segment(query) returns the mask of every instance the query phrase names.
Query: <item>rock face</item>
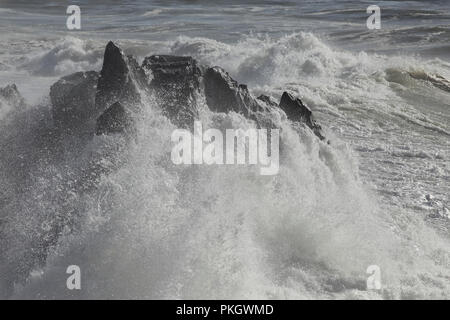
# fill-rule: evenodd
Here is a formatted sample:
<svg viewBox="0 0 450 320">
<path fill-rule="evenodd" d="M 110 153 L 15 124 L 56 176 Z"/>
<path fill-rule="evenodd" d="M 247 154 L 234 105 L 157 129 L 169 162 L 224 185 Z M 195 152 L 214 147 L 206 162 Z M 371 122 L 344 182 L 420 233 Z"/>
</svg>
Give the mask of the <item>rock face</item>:
<svg viewBox="0 0 450 320">
<path fill-rule="evenodd" d="M 50 87 L 50 95 L 52 106 L 52 114 L 55 125 L 59 128 L 70 128 L 80 126 L 90 119 L 95 116 L 95 97 L 98 77 L 98 73 L 94 71 L 90 71 L 86 72 L 79 72 L 62 78 Z"/>
<path fill-rule="evenodd" d="M 238 84 L 226 71 L 219 67 L 207 68 L 204 77 L 204 84 L 206 101 L 210 110 L 217 112 L 225 112 L 234 111 L 243 114 L 249 118 L 254 112 L 263 111 L 264 108 L 251 96 L 246 85 Z"/>
<path fill-rule="evenodd" d="M 109 42 L 105 50 L 103 66 L 98 81 L 95 99 L 95 107 L 98 114 L 100 114 L 110 106 L 116 102 L 131 104 L 141 103 L 141 97 L 139 91 L 139 87 L 144 87 L 145 74 L 133 57 L 125 55 L 113 42 Z"/>
<path fill-rule="evenodd" d="M 96 128 L 96 134 L 98 135 L 116 133 L 122 133 L 127 131 L 131 129 L 133 121 L 129 111 L 118 101 L 111 106 L 97 119 Z"/>
<path fill-rule="evenodd" d="M 233 111 L 255 121 L 259 127 L 268 128 L 280 127 L 280 120 L 274 123 L 274 112 L 278 114 L 278 108 L 282 109 L 290 121 L 305 123 L 320 139 L 324 139 L 320 127 L 313 118 L 311 110 L 298 99 L 284 92 L 279 103 L 275 102 L 270 96 L 262 95 L 255 99 L 244 84 L 239 84 L 226 71 L 219 67 L 201 67 L 193 57 L 186 57 L 163 55 L 153 55 L 144 59 L 141 67 L 132 56 L 127 56 L 113 42 L 109 42 L 105 50 L 103 66 L 100 74 L 93 72 L 81 72 L 63 78 L 52 86 L 50 95 L 52 101 L 54 122 L 61 126 L 68 127 L 78 123 L 89 123 L 88 131 L 99 135 L 105 134 L 129 132 L 134 122 L 131 115 L 138 114 L 144 106 L 141 93 L 147 93 L 153 96 L 167 117 L 177 126 L 191 128 L 194 120 L 199 118 L 199 106 L 198 95 L 204 94 L 207 106 L 211 111 L 227 113 Z"/>
<path fill-rule="evenodd" d="M 279 104 L 273 100 L 273 98 L 269 96 L 265 95 L 260 95 L 257 99 L 265 103 L 270 106 L 274 107 L 278 107 Z"/>
<path fill-rule="evenodd" d="M 290 94 L 285 91 L 282 95 L 279 105 L 280 108 L 285 112 L 289 120 L 300 122 L 303 121 L 309 125 L 312 124 L 312 111 L 306 106 L 303 103 L 299 98 L 295 98 Z"/>
<path fill-rule="evenodd" d="M 256 100 L 250 93 L 246 85 L 240 84 L 220 67 L 209 68 L 199 66 L 192 57 L 155 56 L 147 57 L 141 67 L 133 57 L 127 56 L 111 41 L 106 47 L 103 66 L 100 74 L 93 71 L 76 73 L 62 78 L 52 86 L 50 92 L 53 120 L 58 127 L 72 129 L 60 135 L 55 133 L 52 123 L 48 122 L 49 116 L 33 125 L 32 135 L 38 133 L 36 138 L 27 133 L 23 135 L 25 144 L 20 146 L 24 150 L 17 150 L 15 145 L 5 144 L 3 152 L 7 155 L 8 162 L 19 162 L 21 170 L 16 170 L 9 181 L 27 181 L 31 178 L 36 179 L 32 174 L 44 162 L 39 161 L 43 155 L 45 160 L 56 160 L 55 165 L 65 164 L 65 157 L 71 159 L 84 149 L 93 135 L 123 134 L 128 135 L 133 133 L 135 126 L 135 117 L 145 107 L 140 93 L 145 92 L 155 96 L 167 117 L 177 125 L 192 127 L 192 123 L 199 113 L 197 95 L 204 93 L 208 107 L 214 112 L 228 112 L 233 111 L 255 121 L 259 127 L 268 128 L 280 127 L 284 117 L 283 112 L 278 112 L 280 107 L 290 120 L 305 123 L 320 139 L 324 139 L 320 131 L 320 127 L 313 119 L 311 110 L 298 99 L 285 92 L 279 104 L 269 97 L 262 95 Z M 120 168 L 123 158 L 110 156 L 111 161 L 103 161 L 103 151 L 98 156 L 87 163 L 81 158 L 74 171 L 69 170 L 66 177 L 59 177 L 52 183 L 57 182 L 61 194 L 75 193 L 80 194 L 97 187 L 102 175 Z M 57 242 L 66 225 L 76 225 L 72 219 L 78 215 L 78 208 L 67 207 L 72 214 L 64 216 L 66 205 L 64 200 L 63 210 L 47 231 L 43 231 L 43 238 L 36 243 L 31 253 L 25 252 L 25 257 L 31 257 L 33 262 L 27 265 L 19 265 L 23 279 L 14 279 L 11 284 L 17 280 L 25 280 L 35 266 L 31 264 L 44 265 L 48 251 L 39 248 L 50 248 Z M 18 108 L 26 104 L 14 84 L 0 90 L 0 102 Z M 120 155 L 128 150 L 126 144 L 119 143 L 104 151 Z M 18 131 L 23 131 L 29 123 L 30 116 L 24 113 L 23 126 L 18 127 Z M 29 190 L 18 183 L 16 190 Z M 279 118 L 277 123 L 273 123 L 275 116 Z M 0 271 L 0 288 L 3 283 Z M 9 281 L 0 291 L 9 286 Z M 28 155 L 22 160 L 23 154 Z"/>
<path fill-rule="evenodd" d="M 279 106 L 286 114 L 289 119 L 296 122 L 304 122 L 321 140 L 325 139 L 321 133 L 321 127 L 315 121 L 312 116 L 312 112 L 299 98 L 295 98 L 285 91 L 282 96 L 280 101 Z"/>
<path fill-rule="evenodd" d="M 153 75 L 150 85 L 156 96 L 160 105 L 162 105 L 165 113 L 173 122 L 180 126 L 191 126 L 193 122 L 199 115 L 197 103 L 197 96 L 200 90 L 201 72 L 196 60 L 190 57 L 171 56 L 163 55 L 156 55 L 145 58 L 142 67 L 147 75 L 150 71 Z"/>
<path fill-rule="evenodd" d="M 15 110 L 25 108 L 26 104 L 24 99 L 19 92 L 16 85 L 14 83 L 3 88 L 0 88 L 0 108 L 2 108 L 2 102 L 1 100 L 5 100 L 3 101 L 8 104 L 15 109 Z"/>
</svg>

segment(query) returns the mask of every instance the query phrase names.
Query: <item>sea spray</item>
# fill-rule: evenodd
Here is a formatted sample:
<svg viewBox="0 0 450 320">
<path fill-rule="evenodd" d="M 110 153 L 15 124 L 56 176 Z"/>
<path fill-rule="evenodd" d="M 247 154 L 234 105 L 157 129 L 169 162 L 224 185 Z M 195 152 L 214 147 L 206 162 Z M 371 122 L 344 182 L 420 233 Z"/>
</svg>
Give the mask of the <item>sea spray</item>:
<svg viewBox="0 0 450 320">
<path fill-rule="evenodd" d="M 311 106 L 330 130 L 326 133 L 334 142 L 330 145 L 323 144 L 304 128 L 282 121 L 280 166 L 279 175 L 263 177 L 247 166 L 189 167 L 176 166 L 170 160 L 170 137 L 175 127 L 159 111 L 159 107 L 149 102 L 139 122 L 136 140 L 129 145 L 118 135 L 100 136 L 83 146 L 63 140 L 61 158 L 48 153 L 44 134 L 51 119 L 46 105 L 39 105 L 18 122 L 12 134 L 2 135 L 2 146 L 7 147 L 1 156 L 2 173 L 1 270 L 2 297 L 55 298 L 345 298 L 381 298 L 447 297 L 449 266 L 448 242 L 426 225 L 420 214 L 409 208 L 420 189 L 411 191 L 402 174 L 426 169 L 426 180 L 435 181 L 439 194 L 440 177 L 448 172 L 439 159 L 390 157 L 389 151 L 410 150 L 438 147 L 443 139 L 426 126 L 443 126 L 430 110 L 442 115 L 437 98 L 445 94 L 419 81 L 395 84 L 388 75 L 387 64 L 404 70 L 419 63 L 430 73 L 448 74 L 448 67 L 439 61 L 425 62 L 419 59 L 366 54 L 338 53 L 312 34 L 293 34 L 280 39 L 248 38 L 236 43 L 228 44 L 204 38 L 183 38 L 173 45 L 171 54 L 190 49 L 191 54 L 223 66 L 240 79 L 277 95 L 286 83 Z M 99 175 L 96 188 L 87 187 L 80 193 L 73 187 L 90 163 L 115 169 Z M 204 115 L 213 128 L 252 128 L 241 115 L 232 114 Z M 82 291 L 70 292 L 65 288 L 68 265 L 79 265 L 82 271 Z M 378 264 L 382 276 L 382 291 L 366 291 L 367 267 Z M 406 95 L 421 92 L 428 114 L 412 108 Z M 341 139 L 361 146 L 359 159 Z M 378 134 L 388 131 L 394 145 L 388 148 Z M 410 129 L 409 144 L 401 144 L 405 128 Z M 65 226 L 55 234 L 49 233 L 49 226 L 56 224 Z M 30 68 L 52 73 L 73 69 Z M 398 165 L 388 179 L 383 175 L 393 163 Z M 28 159 L 17 173 L 16 164 L 21 157 Z M 371 192 L 372 183 L 379 183 L 378 193 Z M 36 64 L 45 66 L 45 60 L 34 60 Z M 444 147 L 437 151 L 447 154 Z"/>
</svg>

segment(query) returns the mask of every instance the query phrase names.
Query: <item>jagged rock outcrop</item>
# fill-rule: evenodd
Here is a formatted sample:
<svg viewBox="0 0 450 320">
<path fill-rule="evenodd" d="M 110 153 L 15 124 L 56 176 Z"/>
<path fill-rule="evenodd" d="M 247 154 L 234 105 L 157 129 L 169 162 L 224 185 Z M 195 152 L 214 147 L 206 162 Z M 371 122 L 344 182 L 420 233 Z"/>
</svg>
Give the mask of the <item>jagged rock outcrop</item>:
<svg viewBox="0 0 450 320">
<path fill-rule="evenodd" d="M 190 127 L 195 119 L 199 117 L 199 112 L 197 102 L 197 96 L 200 90 L 201 72 L 196 60 L 191 57 L 186 57 L 162 55 L 155 55 L 145 58 L 142 67 L 147 74 L 151 72 L 153 76 L 150 85 L 165 113 L 176 125 Z"/>
<path fill-rule="evenodd" d="M 78 73 L 63 78 L 52 86 L 51 95 L 55 122 L 69 126 L 80 122 L 93 123 L 89 129 L 97 134 L 106 134 L 131 131 L 126 128 L 133 125 L 131 114 L 138 114 L 144 104 L 142 100 L 142 93 L 153 95 L 167 117 L 178 127 L 191 127 L 194 120 L 199 118 L 199 111 L 198 95 L 204 93 L 208 108 L 214 112 L 228 112 L 233 111 L 255 121 L 259 127 L 275 128 L 280 126 L 280 120 L 274 124 L 273 115 L 278 113 L 277 108 L 282 109 L 290 121 L 305 123 L 320 139 L 324 139 L 320 127 L 313 118 L 311 110 L 298 99 L 284 92 L 278 104 L 271 97 L 264 95 L 254 98 L 249 91 L 246 85 L 237 83 L 222 67 L 201 67 L 193 57 L 186 57 L 163 55 L 153 55 L 144 59 L 140 67 L 134 57 L 125 55 L 113 42 L 109 42 L 105 49 L 103 66 L 99 75 L 94 72 Z"/>
<path fill-rule="evenodd" d="M 89 120 L 96 116 L 95 102 L 95 98 L 97 87 L 98 73 L 94 71 L 78 72 L 62 78 L 50 87 L 50 95 L 52 106 L 52 114 L 55 125 L 59 128 L 67 129 L 83 125 Z"/>
<path fill-rule="evenodd" d="M 26 106 L 25 99 L 22 97 L 15 84 L 12 84 L 0 89 L 0 109 L 3 108 L 3 104 L 4 103 L 6 103 L 13 108 L 15 109 L 13 110 L 18 110 L 22 109 Z"/>
<path fill-rule="evenodd" d="M 265 103 L 269 106 L 276 107 L 278 107 L 279 104 L 271 97 L 266 95 L 259 95 L 257 99 Z"/>
<path fill-rule="evenodd" d="M 130 105 L 139 104 L 141 101 L 141 95 L 139 89 L 145 89 L 145 76 L 144 72 L 135 59 L 131 56 L 126 56 L 119 47 L 116 46 L 113 42 L 109 42 L 106 47 L 105 51 L 103 64 L 98 81 L 95 99 L 95 107 L 98 114 L 100 114 L 114 103 L 119 102 Z"/>
<path fill-rule="evenodd" d="M 312 111 L 306 106 L 303 103 L 299 98 L 294 98 L 290 93 L 284 92 L 280 100 L 279 107 L 285 112 L 289 120 L 300 122 L 303 121 L 309 125 L 312 124 Z"/>
<path fill-rule="evenodd" d="M 263 111 L 265 110 L 250 94 L 246 85 L 240 84 L 232 78 L 223 68 L 217 67 L 209 68 L 205 71 L 204 78 L 204 86 L 206 101 L 210 110 L 217 112 L 225 112 L 234 111 L 242 114 L 248 117 L 252 117 L 253 113 Z"/>
<path fill-rule="evenodd" d="M 120 133 L 132 130 L 132 126 L 133 120 L 131 116 L 130 111 L 125 108 L 120 102 L 117 102 L 112 105 L 97 119 L 96 126 L 96 134 L 98 135 L 116 133 Z"/>
<path fill-rule="evenodd" d="M 289 119 L 296 122 L 303 122 L 323 141 L 324 137 L 321 132 L 321 128 L 312 117 L 312 112 L 299 98 L 295 98 L 290 94 L 285 91 L 282 95 L 279 106 L 286 114 Z"/>
</svg>

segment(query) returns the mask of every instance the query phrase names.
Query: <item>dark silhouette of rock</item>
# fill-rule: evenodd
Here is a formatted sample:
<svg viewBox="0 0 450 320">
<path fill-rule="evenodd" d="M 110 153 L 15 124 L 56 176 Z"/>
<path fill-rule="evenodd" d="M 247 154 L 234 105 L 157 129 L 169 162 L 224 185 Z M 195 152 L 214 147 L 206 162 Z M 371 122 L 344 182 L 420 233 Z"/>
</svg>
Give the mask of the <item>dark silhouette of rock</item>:
<svg viewBox="0 0 450 320">
<path fill-rule="evenodd" d="M 136 61 L 132 56 L 125 56 L 121 49 L 112 42 L 109 42 L 105 49 L 103 65 L 98 81 L 95 102 L 97 113 L 100 114 L 112 104 L 118 101 L 124 104 L 134 105 L 141 103 L 141 97 L 139 89 L 145 89 L 145 74 Z"/>
<path fill-rule="evenodd" d="M 195 119 L 197 119 L 199 114 L 197 103 L 197 96 L 200 90 L 201 72 L 196 60 L 190 57 L 186 57 L 162 55 L 155 55 L 145 58 L 142 67 L 147 74 L 149 70 L 154 75 L 150 85 L 165 113 L 175 124 L 185 127 L 190 127 Z"/>
<path fill-rule="evenodd" d="M 280 108 L 285 112 L 287 116 L 290 120 L 299 122 L 302 121 L 308 124 L 312 124 L 312 111 L 306 106 L 303 103 L 299 98 L 295 98 L 285 91 L 282 95 L 279 105 Z"/>
<path fill-rule="evenodd" d="M 219 67 L 207 68 L 204 77 L 204 84 L 206 101 L 211 111 L 218 112 L 225 112 L 234 111 L 243 114 L 248 117 L 253 118 L 252 112 L 264 111 L 264 109 L 250 94 L 246 85 L 239 85 L 226 71 Z"/>
<path fill-rule="evenodd" d="M 262 95 L 255 99 L 244 84 L 239 84 L 221 67 L 201 67 L 193 57 L 162 55 L 153 55 L 144 59 L 142 66 L 139 66 L 135 58 L 126 55 L 113 42 L 109 42 L 105 49 L 103 66 L 99 76 L 96 72 L 80 72 L 61 79 L 52 86 L 50 94 L 53 106 L 53 118 L 59 126 L 70 127 L 80 123 L 86 125 L 86 133 L 106 134 L 124 131 L 128 126 L 132 126 L 130 112 L 138 114 L 144 106 L 141 93 L 149 93 L 153 95 L 167 117 L 178 127 L 191 127 L 194 120 L 199 118 L 198 96 L 203 90 L 207 105 L 211 111 L 229 113 L 231 110 L 257 122 L 258 127 L 275 128 L 280 126 L 279 120 L 274 124 L 273 111 L 277 108 L 282 108 L 289 120 L 305 123 L 320 139 L 324 139 L 321 133 L 321 128 L 313 119 L 311 110 L 298 99 L 284 92 L 278 105 L 270 96 Z"/>
<path fill-rule="evenodd" d="M 282 96 L 280 101 L 279 106 L 286 114 L 288 119 L 297 122 L 304 122 L 321 140 L 325 139 L 321 132 L 321 127 L 317 124 L 313 118 L 311 110 L 298 98 L 294 98 L 290 93 L 284 92 Z"/>
<path fill-rule="evenodd" d="M 0 89 L 0 108 L 3 108 L 1 99 L 2 100 L 9 105 L 15 109 L 13 110 L 18 110 L 23 109 L 26 105 L 24 98 L 22 97 L 15 84 L 12 84 Z"/>
<path fill-rule="evenodd" d="M 131 130 L 133 122 L 130 112 L 119 102 L 116 102 L 103 112 L 103 114 L 98 117 L 96 125 L 96 133 L 97 135 L 117 133 L 122 133 Z"/>
<path fill-rule="evenodd" d="M 55 125 L 59 128 L 70 128 L 77 127 L 84 124 L 96 115 L 95 102 L 95 96 L 97 88 L 98 73 L 94 71 L 78 72 L 62 78 L 50 87 L 50 95 L 52 106 L 52 114 Z"/>
</svg>

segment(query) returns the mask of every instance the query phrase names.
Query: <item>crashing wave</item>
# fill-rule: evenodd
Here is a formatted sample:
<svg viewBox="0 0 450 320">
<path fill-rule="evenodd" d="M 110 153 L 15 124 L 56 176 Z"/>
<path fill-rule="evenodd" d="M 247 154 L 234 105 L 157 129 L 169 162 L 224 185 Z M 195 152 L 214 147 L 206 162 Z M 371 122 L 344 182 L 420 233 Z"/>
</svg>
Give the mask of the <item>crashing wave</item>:
<svg viewBox="0 0 450 320">
<path fill-rule="evenodd" d="M 247 86 L 238 83 L 222 68 L 205 66 L 192 58 L 161 55 L 148 56 L 141 65 L 111 42 L 106 48 L 102 72 L 75 70 L 80 72 L 62 78 L 50 89 L 51 106 L 39 106 L 18 116 L 9 130 L 0 164 L 2 168 L 0 240 L 1 244 L 0 285 L 2 297 L 57 298 L 336 298 L 366 297 L 405 298 L 436 294 L 427 290 L 430 277 L 441 288 L 448 288 L 448 281 L 434 275 L 447 273 L 444 265 L 434 262 L 448 259 L 445 245 L 417 225 L 402 237 L 391 217 L 380 210 L 359 180 L 355 161 L 340 142 L 328 144 L 322 138 L 326 135 L 312 117 L 312 110 L 290 90 L 277 101 L 268 95 L 255 98 Z M 177 127 L 187 127 L 197 118 L 214 128 L 281 127 L 281 154 L 280 174 L 270 178 L 258 176 L 250 167 L 202 166 L 174 166 L 170 160 L 170 134 Z M 291 80 L 329 68 L 333 71 L 350 64 L 356 69 L 363 57 L 348 56 L 338 59 L 328 47 L 313 37 L 303 36 L 300 40 L 290 37 L 268 44 L 259 61 L 243 55 L 238 62 L 227 62 L 226 49 L 221 58 L 240 79 L 276 70 L 275 80 Z M 380 265 L 387 288 L 379 293 L 365 290 L 366 268 L 374 264 Z M 73 264 L 79 265 L 83 271 L 83 291 L 70 293 L 65 287 L 66 267 Z M 277 57 L 287 56 L 280 68 L 276 67 Z M 305 50 L 304 59 L 299 59 L 295 48 Z M 418 247 L 411 244 L 425 234 Z M 294 62 L 305 68 L 291 68 Z M 425 254 L 433 259 L 421 259 Z"/>
</svg>

